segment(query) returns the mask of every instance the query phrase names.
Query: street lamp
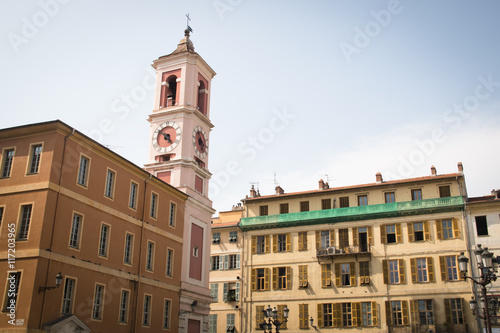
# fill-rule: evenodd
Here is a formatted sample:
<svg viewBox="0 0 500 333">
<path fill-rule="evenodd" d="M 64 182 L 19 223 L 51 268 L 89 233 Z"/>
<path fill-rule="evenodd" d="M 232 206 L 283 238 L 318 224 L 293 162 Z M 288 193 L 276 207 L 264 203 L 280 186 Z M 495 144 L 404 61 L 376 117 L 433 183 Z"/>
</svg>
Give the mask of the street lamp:
<svg viewBox="0 0 500 333">
<path fill-rule="evenodd" d="M 482 249 L 481 244 L 477 244 L 473 254 L 476 256 L 477 267 L 480 273 L 480 277 L 477 280 L 467 275 L 467 268 L 469 260 L 462 252 L 458 258 L 459 270 L 460 270 L 462 279 L 470 279 L 473 283 L 478 285 L 481 287 L 480 296 L 478 300 L 473 297 L 469 302 L 472 313 L 476 316 L 476 311 L 479 310 L 478 317 L 484 320 L 487 333 L 492 333 L 490 318 L 491 316 L 495 316 L 498 309 L 498 299 L 489 297 L 488 298 L 486 286 L 497 279 L 495 272 L 500 261 L 500 257 L 493 258 L 494 254 L 489 251 L 487 247 L 483 248 Z"/>
<path fill-rule="evenodd" d="M 44 292 L 47 290 L 55 289 L 56 288 L 60 287 L 61 283 L 62 283 L 63 277 L 60 272 L 59 272 L 56 277 L 56 284 L 55 286 L 39 287 L 39 293 Z"/>
<path fill-rule="evenodd" d="M 274 324 L 275 328 L 275 332 L 278 333 L 281 325 L 287 322 L 289 313 L 289 309 L 285 306 L 283 310 L 283 318 L 282 320 L 278 320 L 278 311 L 275 306 L 273 310 L 269 304 L 266 309 L 262 310 L 262 312 L 265 318 L 262 327 L 264 329 L 264 333 L 271 333 L 272 331 L 272 327 Z M 267 321 L 266 323 L 266 319 L 267 317 Z"/>
</svg>

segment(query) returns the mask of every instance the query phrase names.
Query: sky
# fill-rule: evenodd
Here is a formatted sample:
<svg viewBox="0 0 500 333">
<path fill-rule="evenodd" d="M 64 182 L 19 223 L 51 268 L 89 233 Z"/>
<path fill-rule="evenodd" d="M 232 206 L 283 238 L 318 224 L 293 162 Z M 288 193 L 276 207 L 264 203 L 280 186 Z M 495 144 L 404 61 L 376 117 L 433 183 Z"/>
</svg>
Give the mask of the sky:
<svg viewBox="0 0 500 333">
<path fill-rule="evenodd" d="M 175 50 L 183 35 L 189 13 L 195 50 L 217 73 L 212 82 L 210 116 L 214 127 L 210 135 L 208 168 L 212 174 L 209 195 L 217 212 L 229 210 L 248 194 L 252 184 L 264 195 L 274 193 L 275 186 L 280 185 L 287 193 L 317 189 L 319 178 L 328 181 L 331 187 L 375 182 L 375 174 L 380 171 L 386 180 L 430 175 L 433 164 L 439 174 L 457 172 L 457 162 L 463 162 L 469 196 L 489 195 L 492 189 L 500 189 L 499 154 L 500 130 L 500 1 L 430 0 L 336 0 L 314 1 L 284 0 L 147 0 L 141 1 L 5 0 L 0 3 L 0 100 L 1 128 L 59 119 L 91 137 L 141 167 L 148 162 L 150 126 L 146 119 L 152 111 L 155 91 L 151 88 L 152 61 Z"/>
</svg>

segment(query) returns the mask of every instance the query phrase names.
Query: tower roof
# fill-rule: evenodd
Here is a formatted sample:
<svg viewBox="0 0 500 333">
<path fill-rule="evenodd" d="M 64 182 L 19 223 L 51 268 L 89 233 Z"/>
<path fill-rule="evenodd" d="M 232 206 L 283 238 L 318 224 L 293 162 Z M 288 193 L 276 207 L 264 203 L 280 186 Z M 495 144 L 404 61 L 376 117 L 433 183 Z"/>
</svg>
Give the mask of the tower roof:
<svg viewBox="0 0 500 333">
<path fill-rule="evenodd" d="M 190 32 L 187 28 L 184 32 L 185 34 L 185 36 L 179 43 L 176 50 L 171 53 L 171 55 L 186 52 L 194 52 L 194 46 L 192 42 L 189 37 L 190 37 Z"/>
</svg>

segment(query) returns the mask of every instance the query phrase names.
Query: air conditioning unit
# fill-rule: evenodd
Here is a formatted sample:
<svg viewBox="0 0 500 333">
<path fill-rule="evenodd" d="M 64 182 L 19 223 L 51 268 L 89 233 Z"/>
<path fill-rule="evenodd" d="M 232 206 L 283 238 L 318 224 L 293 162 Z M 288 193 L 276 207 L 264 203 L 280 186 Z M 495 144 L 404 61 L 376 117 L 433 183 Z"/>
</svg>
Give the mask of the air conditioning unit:
<svg viewBox="0 0 500 333">
<path fill-rule="evenodd" d="M 327 253 L 328 255 L 332 255 L 335 254 L 335 247 L 328 247 L 327 249 Z"/>
</svg>

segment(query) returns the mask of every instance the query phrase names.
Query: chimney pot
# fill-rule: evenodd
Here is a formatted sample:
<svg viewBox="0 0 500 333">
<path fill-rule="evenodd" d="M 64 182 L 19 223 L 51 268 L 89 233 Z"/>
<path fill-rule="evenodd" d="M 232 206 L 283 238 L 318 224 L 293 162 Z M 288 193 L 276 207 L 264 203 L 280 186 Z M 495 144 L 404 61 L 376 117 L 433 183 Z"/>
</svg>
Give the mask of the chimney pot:
<svg viewBox="0 0 500 333">
<path fill-rule="evenodd" d="M 458 165 L 457 163 L 459 173 L 463 173 L 463 166 L 462 162 L 458 162 Z"/>
<path fill-rule="evenodd" d="M 376 182 L 378 183 L 382 183 L 383 181 L 382 174 L 379 172 L 377 172 L 376 175 Z"/>
<path fill-rule="evenodd" d="M 432 165 L 431 168 L 431 174 L 432 176 L 436 176 L 437 174 L 437 173 L 436 169 L 434 165 Z"/>
<path fill-rule="evenodd" d="M 278 186 L 274 189 L 276 190 L 276 194 L 279 195 L 284 194 L 284 190 L 279 186 Z"/>
<path fill-rule="evenodd" d="M 254 186 L 255 185 L 252 185 L 250 191 L 250 197 L 254 197 L 256 196 L 256 192 Z"/>
</svg>

